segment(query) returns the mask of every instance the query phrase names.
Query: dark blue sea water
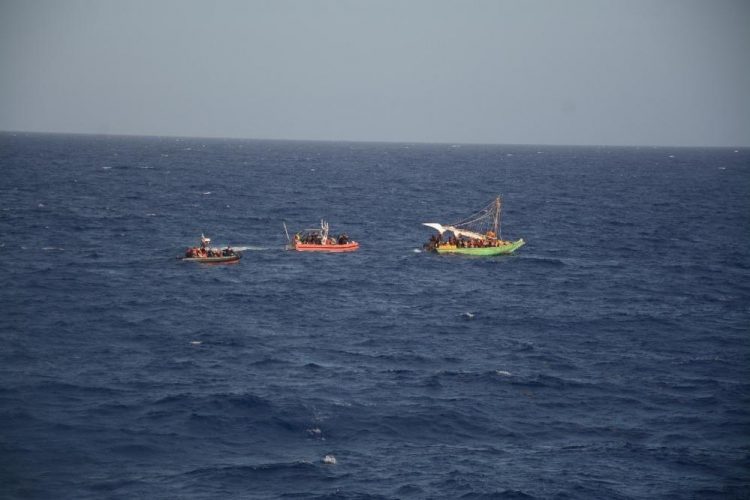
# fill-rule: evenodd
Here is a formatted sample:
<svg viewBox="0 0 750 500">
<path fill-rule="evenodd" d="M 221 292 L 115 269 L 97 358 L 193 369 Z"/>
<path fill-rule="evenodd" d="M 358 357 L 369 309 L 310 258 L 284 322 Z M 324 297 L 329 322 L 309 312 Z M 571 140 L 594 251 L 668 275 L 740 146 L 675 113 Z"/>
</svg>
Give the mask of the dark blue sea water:
<svg viewBox="0 0 750 500">
<path fill-rule="evenodd" d="M 612 148 L 336 143 L 2 134 L 0 140 L 0 498 L 749 498 L 750 485 L 750 151 L 726 149 Z M 516 255 L 492 258 L 440 256 L 418 251 L 432 233 L 421 222 L 452 222 L 482 207 L 498 193 L 504 197 L 503 236 L 528 242 Z M 283 220 L 293 230 L 314 226 L 324 217 L 362 244 L 354 254 L 319 255 L 284 252 Z M 176 260 L 203 232 L 220 244 L 247 248 L 239 265 L 209 267 Z M 337 458 L 335 466 L 322 463 L 326 454 Z"/>
</svg>

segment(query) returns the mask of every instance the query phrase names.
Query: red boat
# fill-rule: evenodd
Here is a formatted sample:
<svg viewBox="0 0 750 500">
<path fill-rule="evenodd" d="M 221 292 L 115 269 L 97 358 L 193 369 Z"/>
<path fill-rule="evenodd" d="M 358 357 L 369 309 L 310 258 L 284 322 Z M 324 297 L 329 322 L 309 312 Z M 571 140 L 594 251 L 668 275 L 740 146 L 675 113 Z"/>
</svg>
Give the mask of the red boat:
<svg viewBox="0 0 750 500">
<path fill-rule="evenodd" d="M 300 233 L 296 233 L 293 239 L 290 239 L 287 231 L 287 238 L 289 242 L 287 249 L 303 252 L 318 252 L 339 253 L 356 251 L 359 247 L 359 243 L 351 240 L 345 232 L 334 238 L 329 235 L 329 227 L 328 223 L 322 220 L 320 228 L 306 230 Z M 284 224 L 285 232 L 287 226 Z"/>
<path fill-rule="evenodd" d="M 333 253 L 338 252 L 349 252 L 357 250 L 360 245 L 356 242 L 351 242 L 343 244 L 336 243 L 320 244 L 311 244 L 297 243 L 293 245 L 293 250 L 304 252 L 329 252 Z"/>
</svg>

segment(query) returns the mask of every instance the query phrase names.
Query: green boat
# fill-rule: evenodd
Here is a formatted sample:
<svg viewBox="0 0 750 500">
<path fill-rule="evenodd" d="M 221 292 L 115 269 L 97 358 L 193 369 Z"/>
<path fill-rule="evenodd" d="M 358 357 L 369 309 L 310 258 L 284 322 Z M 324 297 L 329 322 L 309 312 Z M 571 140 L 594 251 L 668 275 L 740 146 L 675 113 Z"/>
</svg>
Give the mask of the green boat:
<svg viewBox="0 0 750 500">
<path fill-rule="evenodd" d="M 463 248 L 449 245 L 444 245 L 436 248 L 435 251 L 440 254 L 450 253 L 480 256 L 489 256 L 510 254 L 525 244 L 525 242 L 522 238 L 512 242 L 503 242 L 506 244 L 496 247 Z"/>
<path fill-rule="evenodd" d="M 493 201 L 479 211 L 461 221 L 448 225 L 436 223 L 424 223 L 423 225 L 430 227 L 438 231 L 424 246 L 426 250 L 442 254 L 456 254 L 481 256 L 509 255 L 526 243 L 522 238 L 512 241 L 503 240 L 500 233 L 501 199 L 498 195 Z M 445 237 L 446 232 L 451 236 Z"/>
</svg>

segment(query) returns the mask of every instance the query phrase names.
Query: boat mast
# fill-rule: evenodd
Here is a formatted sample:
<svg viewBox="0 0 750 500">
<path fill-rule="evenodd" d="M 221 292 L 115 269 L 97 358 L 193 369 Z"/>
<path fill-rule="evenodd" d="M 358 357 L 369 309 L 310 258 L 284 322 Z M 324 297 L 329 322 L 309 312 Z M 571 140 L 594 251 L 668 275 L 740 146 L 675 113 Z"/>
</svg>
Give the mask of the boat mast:
<svg viewBox="0 0 750 500">
<path fill-rule="evenodd" d="M 499 221 L 500 209 L 501 205 L 500 196 L 497 196 L 495 201 L 494 220 L 494 232 L 497 239 L 501 239 L 499 231 Z"/>
<path fill-rule="evenodd" d="M 329 224 L 325 221 L 321 219 L 321 226 L 322 240 L 322 244 L 325 245 L 327 244 L 328 235 L 329 233 Z"/>
</svg>

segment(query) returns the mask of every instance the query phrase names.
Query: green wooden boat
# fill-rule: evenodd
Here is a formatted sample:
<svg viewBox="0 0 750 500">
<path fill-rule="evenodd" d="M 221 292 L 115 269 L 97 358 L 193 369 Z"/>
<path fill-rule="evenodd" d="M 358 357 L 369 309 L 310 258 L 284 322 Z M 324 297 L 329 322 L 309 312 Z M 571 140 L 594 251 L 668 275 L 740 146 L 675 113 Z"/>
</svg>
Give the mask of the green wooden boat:
<svg viewBox="0 0 750 500">
<path fill-rule="evenodd" d="M 438 235 L 434 235 L 424 246 L 426 250 L 433 251 L 440 254 L 456 254 L 481 256 L 509 255 L 526 243 L 522 238 L 514 241 L 507 241 L 502 239 L 500 231 L 501 199 L 499 195 L 493 201 L 476 213 L 461 221 L 448 225 L 436 223 L 425 223 L 423 224 L 438 231 Z M 445 238 L 446 233 L 451 235 Z"/>
<path fill-rule="evenodd" d="M 454 245 L 445 245 L 439 246 L 434 250 L 440 254 L 446 254 L 451 253 L 467 255 L 482 256 L 490 256 L 510 254 L 525 244 L 525 242 L 522 238 L 512 242 L 508 242 L 503 245 L 491 247 L 465 248 L 457 247 Z"/>
</svg>

